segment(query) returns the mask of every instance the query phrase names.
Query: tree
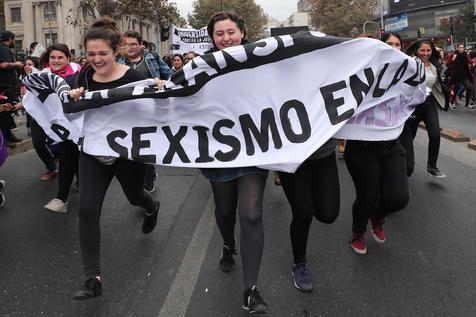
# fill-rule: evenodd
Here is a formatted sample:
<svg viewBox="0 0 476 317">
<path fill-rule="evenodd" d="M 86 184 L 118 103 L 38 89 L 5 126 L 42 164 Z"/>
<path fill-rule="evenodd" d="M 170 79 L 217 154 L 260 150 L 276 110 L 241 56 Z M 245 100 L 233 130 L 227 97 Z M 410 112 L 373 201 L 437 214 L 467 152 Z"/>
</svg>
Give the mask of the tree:
<svg viewBox="0 0 476 317">
<path fill-rule="evenodd" d="M 184 20 L 180 16 L 175 6 L 169 3 L 168 0 L 81 0 L 79 6 L 91 16 L 96 19 L 101 16 L 110 16 L 118 21 L 120 19 L 125 15 L 133 16 L 158 23 L 160 26 L 164 26 L 173 23 L 180 25 L 184 24 Z"/>
<path fill-rule="evenodd" d="M 310 12 L 312 23 L 321 31 L 329 35 L 345 37 L 350 37 L 357 30 L 361 30 L 365 22 L 373 20 L 378 8 L 379 1 L 375 0 L 335 0 L 331 1 L 325 0 L 310 0 L 311 4 L 311 14 Z"/>
<path fill-rule="evenodd" d="M 454 30 L 453 34 L 453 39 L 455 43 L 459 42 L 464 43 L 466 38 L 470 41 L 475 41 L 476 39 L 475 27 L 474 14 L 474 7 L 473 2 L 463 7 L 454 15 L 450 19 L 449 23 L 442 26 L 441 31 L 449 35 L 452 28 Z"/>
<path fill-rule="evenodd" d="M 196 0 L 193 4 L 193 13 L 188 15 L 189 24 L 195 28 L 201 28 L 207 25 L 209 18 L 215 13 L 224 10 L 234 11 L 245 19 L 245 23 L 247 32 L 247 36 L 249 40 L 253 41 L 261 38 L 267 22 L 267 17 L 264 13 L 263 9 L 253 0 Z"/>
</svg>

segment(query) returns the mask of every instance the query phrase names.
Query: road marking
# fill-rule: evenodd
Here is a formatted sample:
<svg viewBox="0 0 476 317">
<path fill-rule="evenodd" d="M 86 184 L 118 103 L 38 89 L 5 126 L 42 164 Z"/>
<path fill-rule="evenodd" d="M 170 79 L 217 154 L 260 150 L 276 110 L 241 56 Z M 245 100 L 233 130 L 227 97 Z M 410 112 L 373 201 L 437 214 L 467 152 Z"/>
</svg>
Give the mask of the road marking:
<svg viewBox="0 0 476 317">
<path fill-rule="evenodd" d="M 213 210 L 214 208 L 213 198 L 211 196 L 203 212 L 199 222 L 177 273 L 158 316 L 161 317 L 184 317 L 188 306 L 209 244 L 215 227 L 215 222 Z"/>
</svg>

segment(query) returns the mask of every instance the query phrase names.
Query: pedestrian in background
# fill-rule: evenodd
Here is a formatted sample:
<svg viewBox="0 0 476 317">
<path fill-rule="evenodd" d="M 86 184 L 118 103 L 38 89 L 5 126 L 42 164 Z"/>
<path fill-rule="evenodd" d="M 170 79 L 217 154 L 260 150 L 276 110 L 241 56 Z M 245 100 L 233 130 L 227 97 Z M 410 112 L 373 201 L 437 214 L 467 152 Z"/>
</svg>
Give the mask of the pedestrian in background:
<svg viewBox="0 0 476 317">
<path fill-rule="evenodd" d="M 19 101 L 19 96 L 18 71 L 22 70 L 24 66 L 23 62 L 16 61 L 11 49 L 15 48 L 15 34 L 10 31 L 7 30 L 0 32 L 0 105 L 9 103 L 13 104 Z M 0 130 L 2 131 L 5 143 L 8 147 L 15 147 L 17 142 L 18 143 L 22 141 L 12 133 L 11 127 L 12 121 L 12 111 L 7 111 L 3 107 L 0 112 Z"/>
<path fill-rule="evenodd" d="M 120 64 L 125 64 L 138 72 L 145 78 L 156 78 L 165 80 L 169 79 L 173 72 L 163 60 L 156 53 L 148 52 L 143 49 L 143 40 L 141 35 L 137 31 L 129 30 L 124 33 L 124 38 L 127 50 L 125 56 L 120 57 L 117 62 Z M 152 164 L 148 164 L 146 174 L 144 181 L 144 188 L 151 193 L 157 189 L 155 185 L 158 175 L 155 166 Z"/>
<path fill-rule="evenodd" d="M 460 90 L 466 90 L 465 101 L 465 107 L 468 109 L 473 109 L 474 105 L 470 103 L 471 99 L 472 87 L 474 80 L 470 70 L 470 66 L 474 66 L 475 63 L 473 61 L 468 55 L 463 44 L 458 44 L 457 50 L 447 64 L 451 66 L 451 70 L 449 74 L 449 86 L 453 87 L 454 93 L 451 97 L 450 105 L 449 106 L 451 110 L 456 110 L 457 98 L 460 94 Z"/>
<path fill-rule="evenodd" d="M 48 211 L 63 213 L 67 213 L 67 200 L 71 186 L 76 174 L 76 179 L 79 179 L 79 153 L 78 146 L 71 140 L 66 140 L 59 143 L 58 191 L 56 197 L 50 200 L 44 207 Z M 63 78 L 70 87 L 74 87 L 76 77 L 81 68 L 80 65 L 71 61 L 72 57 L 69 49 L 67 45 L 58 43 L 48 47 L 42 55 L 40 59 L 45 66 L 41 72 L 51 72 Z"/>
</svg>

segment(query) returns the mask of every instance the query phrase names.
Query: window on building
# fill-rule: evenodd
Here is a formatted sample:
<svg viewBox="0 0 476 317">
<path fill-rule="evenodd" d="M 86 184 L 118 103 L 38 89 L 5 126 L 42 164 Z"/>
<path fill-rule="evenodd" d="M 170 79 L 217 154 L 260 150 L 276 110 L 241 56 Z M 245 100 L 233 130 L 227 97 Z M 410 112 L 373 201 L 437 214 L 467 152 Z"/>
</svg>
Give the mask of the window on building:
<svg viewBox="0 0 476 317">
<path fill-rule="evenodd" d="M 45 5 L 44 10 L 44 18 L 46 21 L 51 20 L 56 20 L 56 8 L 54 4 L 54 3 L 49 2 L 49 3 Z"/>
<path fill-rule="evenodd" d="M 49 46 L 58 42 L 58 40 L 57 42 L 58 37 L 57 33 L 51 33 L 52 35 L 52 42 L 50 39 L 50 35 L 51 34 L 47 33 L 45 35 L 45 41 L 47 45 L 48 46 Z"/>
<path fill-rule="evenodd" d="M 11 19 L 12 23 L 20 23 L 22 22 L 21 15 L 21 8 L 19 7 L 14 7 L 16 8 L 11 8 Z"/>
<path fill-rule="evenodd" d="M 14 51 L 18 53 L 18 52 L 22 51 L 22 49 L 23 41 L 21 40 L 16 39 L 15 44 Z"/>
</svg>

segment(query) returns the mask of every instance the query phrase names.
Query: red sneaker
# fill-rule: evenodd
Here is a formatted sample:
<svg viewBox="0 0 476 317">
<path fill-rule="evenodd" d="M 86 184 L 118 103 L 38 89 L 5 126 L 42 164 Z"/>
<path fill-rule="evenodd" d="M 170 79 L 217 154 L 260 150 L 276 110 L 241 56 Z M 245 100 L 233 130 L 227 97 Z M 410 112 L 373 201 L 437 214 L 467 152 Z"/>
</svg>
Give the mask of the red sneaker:
<svg viewBox="0 0 476 317">
<path fill-rule="evenodd" d="M 375 241 L 379 243 L 383 243 L 386 241 L 385 237 L 385 233 L 383 228 L 384 220 L 378 220 L 371 218 L 370 219 L 370 220 L 372 228 L 372 234 Z"/>
<path fill-rule="evenodd" d="M 358 254 L 366 254 L 367 249 L 366 248 L 364 237 L 364 233 L 360 233 L 360 234 L 353 232 L 352 234 L 351 247 L 355 253 L 356 252 Z"/>
<path fill-rule="evenodd" d="M 40 179 L 42 180 L 40 181 L 47 181 L 52 179 L 56 177 L 57 177 L 58 173 L 55 171 L 48 171 L 43 175 L 42 175 Z"/>
</svg>

